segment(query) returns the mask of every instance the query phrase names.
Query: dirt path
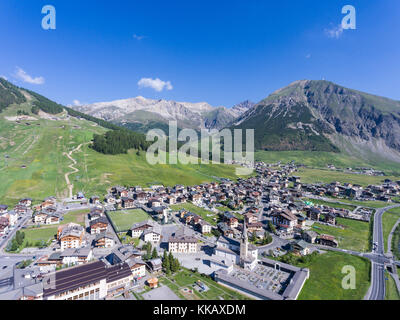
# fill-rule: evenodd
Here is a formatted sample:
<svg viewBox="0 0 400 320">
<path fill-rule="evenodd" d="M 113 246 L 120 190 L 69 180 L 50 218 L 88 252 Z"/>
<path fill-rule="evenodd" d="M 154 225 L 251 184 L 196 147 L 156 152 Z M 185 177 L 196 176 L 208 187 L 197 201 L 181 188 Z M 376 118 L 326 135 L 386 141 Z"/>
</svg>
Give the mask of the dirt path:
<svg viewBox="0 0 400 320">
<path fill-rule="evenodd" d="M 40 136 L 38 135 L 36 136 L 34 136 L 34 138 L 30 145 L 27 148 L 23 153 L 22 155 L 24 155 L 29 152 L 32 148 L 38 141 Z"/>
<path fill-rule="evenodd" d="M 68 166 L 69 168 L 73 170 L 73 171 L 70 172 L 65 174 L 65 178 L 69 192 L 69 197 L 72 198 L 73 196 L 73 189 L 74 185 L 70 182 L 69 176 L 78 172 L 80 171 L 78 169 L 74 167 L 77 163 L 77 161 L 76 160 L 72 158 L 72 153 L 79 151 L 83 144 L 80 144 L 80 145 L 68 153 L 66 153 L 64 152 L 63 154 L 70 159 L 73 163 Z"/>
</svg>

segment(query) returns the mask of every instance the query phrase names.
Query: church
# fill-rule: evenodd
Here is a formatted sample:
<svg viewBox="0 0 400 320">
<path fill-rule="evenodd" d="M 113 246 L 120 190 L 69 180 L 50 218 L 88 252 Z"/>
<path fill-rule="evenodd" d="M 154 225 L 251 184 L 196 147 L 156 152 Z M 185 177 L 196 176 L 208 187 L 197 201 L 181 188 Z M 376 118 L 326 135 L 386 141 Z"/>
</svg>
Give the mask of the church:
<svg viewBox="0 0 400 320">
<path fill-rule="evenodd" d="M 224 264 L 228 266 L 233 264 L 238 265 L 244 269 L 250 271 L 254 269 L 257 265 L 258 261 L 258 250 L 256 246 L 249 244 L 246 224 L 244 224 L 243 232 L 240 241 L 230 238 L 221 236 L 217 241 L 216 247 L 214 249 L 214 256 L 220 260 L 222 260 Z"/>
</svg>

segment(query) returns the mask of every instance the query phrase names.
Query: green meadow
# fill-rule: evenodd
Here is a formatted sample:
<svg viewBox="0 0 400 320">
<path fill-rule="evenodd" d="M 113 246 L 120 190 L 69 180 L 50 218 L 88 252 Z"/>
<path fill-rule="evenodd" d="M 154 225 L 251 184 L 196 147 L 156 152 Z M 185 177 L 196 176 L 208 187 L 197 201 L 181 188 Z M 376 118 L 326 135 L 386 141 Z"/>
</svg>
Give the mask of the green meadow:
<svg viewBox="0 0 400 320">
<path fill-rule="evenodd" d="M 187 300 L 253 300 L 248 297 L 238 292 L 226 287 L 221 285 L 210 279 L 197 273 L 194 273 L 186 269 L 184 269 L 173 275 L 169 276 L 165 276 L 160 279 L 161 284 L 168 286 L 176 295 L 182 299 Z M 194 286 L 197 281 L 203 282 L 209 289 L 208 291 L 202 292 L 197 291 Z M 184 294 L 184 289 L 193 289 L 193 294 L 187 295 Z"/>
<path fill-rule="evenodd" d="M 311 229 L 319 234 L 326 234 L 334 236 L 338 240 L 339 244 L 339 248 L 358 251 L 363 252 L 367 252 L 369 248 L 369 223 L 365 222 L 341 218 L 337 218 L 337 225 L 343 226 L 343 229 L 335 227 L 324 225 L 317 223 L 315 223 Z"/>
<path fill-rule="evenodd" d="M 393 176 L 387 176 L 383 177 L 379 176 L 372 176 L 357 174 L 351 174 L 342 172 L 334 171 L 327 169 L 317 169 L 301 168 L 294 174 L 300 177 L 302 183 L 329 183 L 337 181 L 341 183 L 348 183 L 357 184 L 365 187 L 366 186 L 374 184 L 379 184 L 383 183 L 385 179 L 397 180 L 400 178 Z"/>
<path fill-rule="evenodd" d="M 317 199 L 315 199 L 303 198 L 304 201 L 308 201 L 313 203 L 315 205 L 322 205 L 333 208 L 338 209 L 346 209 L 351 211 L 355 210 L 357 206 L 348 205 L 340 203 L 334 202 L 325 201 Z"/>
<path fill-rule="evenodd" d="M 370 285 L 370 262 L 366 259 L 338 252 L 331 251 L 320 255 L 307 264 L 299 264 L 298 266 L 310 269 L 310 277 L 306 282 L 299 296 L 298 300 L 362 300 L 367 292 Z M 356 271 L 356 289 L 351 289 L 347 290 L 342 288 L 342 280 L 347 275 L 342 273 L 344 266 L 353 266 Z"/>
<path fill-rule="evenodd" d="M 385 295 L 385 300 L 396 300 L 396 301 L 400 300 L 400 295 L 397 289 L 395 281 L 389 273 L 390 272 L 385 271 L 386 282 Z"/>
<path fill-rule="evenodd" d="M 73 192 L 84 191 L 88 196 L 105 194 L 112 185 L 141 185 L 145 187 L 155 184 L 163 184 L 167 186 L 178 184 L 190 185 L 217 180 L 221 177 L 237 179 L 234 166 L 220 164 L 162 165 L 152 165 L 147 162 L 145 152 L 138 152 L 131 149 L 127 154 L 115 155 L 106 155 L 98 153 L 90 148 L 90 144 L 93 134 L 102 134 L 107 130 L 89 121 L 72 118 L 67 119 L 65 114 L 59 116 L 60 120 L 53 120 L 43 119 L 35 115 L 36 120 L 16 122 L 7 120 L 6 117 L 15 117 L 18 110 L 30 111 L 30 104 L 26 103 L 18 106 L 11 106 L 0 114 L 0 204 L 14 205 L 20 199 L 24 197 L 32 197 L 36 203 L 47 197 L 53 195 L 61 199 L 68 196 L 68 192 L 65 174 L 74 171 L 68 166 L 73 163 L 65 154 L 82 145 L 80 149 L 70 155 L 78 162 L 73 166 L 80 171 L 69 175 L 69 179 L 74 186 Z"/>
<path fill-rule="evenodd" d="M 298 164 L 303 164 L 310 168 L 317 169 L 326 169 L 328 164 L 331 164 L 338 168 L 344 169 L 349 167 L 353 168 L 358 167 L 371 167 L 376 169 L 385 171 L 387 174 L 396 176 L 398 179 L 400 176 L 400 163 L 387 160 L 379 157 L 379 156 L 371 154 L 367 159 L 363 158 L 358 155 L 353 155 L 342 153 L 324 152 L 302 151 L 257 151 L 255 154 L 255 159 L 269 163 L 275 163 L 279 161 L 286 163 L 293 161 Z M 352 173 L 350 176 L 354 176 Z"/>
<path fill-rule="evenodd" d="M 382 217 L 382 225 L 384 241 L 384 249 L 386 253 L 386 251 L 388 247 L 387 241 L 388 243 L 388 237 L 395 224 L 400 218 L 400 208 L 395 208 L 385 212 Z"/>
</svg>

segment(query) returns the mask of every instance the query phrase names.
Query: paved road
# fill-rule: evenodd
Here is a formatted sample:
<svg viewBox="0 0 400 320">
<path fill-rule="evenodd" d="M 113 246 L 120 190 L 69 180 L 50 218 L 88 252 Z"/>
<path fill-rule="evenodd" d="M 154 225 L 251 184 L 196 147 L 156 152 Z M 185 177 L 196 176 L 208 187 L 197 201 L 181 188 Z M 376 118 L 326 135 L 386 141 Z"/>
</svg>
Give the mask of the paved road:
<svg viewBox="0 0 400 320">
<path fill-rule="evenodd" d="M 386 292 L 385 279 L 385 265 L 400 266 L 400 261 L 394 261 L 392 257 L 384 254 L 384 242 L 382 224 L 382 217 L 385 212 L 396 207 L 400 207 L 400 205 L 394 205 L 388 207 L 377 209 L 374 217 L 373 236 L 373 242 L 377 244 L 373 251 L 368 253 L 363 253 L 351 250 L 314 245 L 320 249 L 327 250 L 336 251 L 366 258 L 370 260 L 372 265 L 371 272 L 371 285 L 364 299 L 367 300 L 384 300 Z"/>
<path fill-rule="evenodd" d="M 23 225 L 30 219 L 30 214 L 25 214 L 27 215 L 21 216 L 23 217 L 19 220 L 17 222 L 14 229 L 10 232 L 8 234 L 5 239 L 1 238 L 0 245 L 0 256 L 7 244 L 12 238 L 18 230 L 20 230 Z"/>
<path fill-rule="evenodd" d="M 385 284 L 385 263 L 387 258 L 384 254 L 384 242 L 382 224 L 382 217 L 385 212 L 393 208 L 398 207 L 398 205 L 377 209 L 374 217 L 373 236 L 373 242 L 377 244 L 372 254 L 378 259 L 371 259 L 372 265 L 371 286 L 365 298 L 365 299 L 370 300 L 384 300 L 385 298 L 386 287 Z"/>
</svg>

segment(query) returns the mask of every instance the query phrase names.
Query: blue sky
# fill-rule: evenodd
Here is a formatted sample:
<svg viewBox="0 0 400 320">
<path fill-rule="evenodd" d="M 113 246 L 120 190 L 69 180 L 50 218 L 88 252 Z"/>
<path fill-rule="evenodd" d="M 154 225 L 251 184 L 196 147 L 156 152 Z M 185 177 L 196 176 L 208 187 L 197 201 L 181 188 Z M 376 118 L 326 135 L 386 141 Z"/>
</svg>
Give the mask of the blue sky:
<svg viewBox="0 0 400 320">
<path fill-rule="evenodd" d="M 400 1 L 396 0 L 339 0 L 319 1 L 315 0 L 243 1 L 226 0 L 146 1 L 55 0 L 39 1 L 1 0 L 0 5 L 0 75 L 19 85 L 36 91 L 60 103 L 71 105 L 75 100 L 86 103 L 133 97 L 140 95 L 149 98 L 196 102 L 205 101 L 213 105 L 224 105 L 228 107 L 247 99 L 257 102 L 276 90 L 296 80 L 305 79 L 326 79 L 348 87 L 400 100 Z M 357 9 L 357 29 L 339 31 L 336 38 L 328 31 L 337 29 L 344 16 L 340 10 L 349 3 Z M 42 30 L 42 6 L 49 4 L 56 8 L 56 30 Z M 155 88 L 138 86 L 140 79 L 142 84 L 150 84 Z"/>
</svg>

